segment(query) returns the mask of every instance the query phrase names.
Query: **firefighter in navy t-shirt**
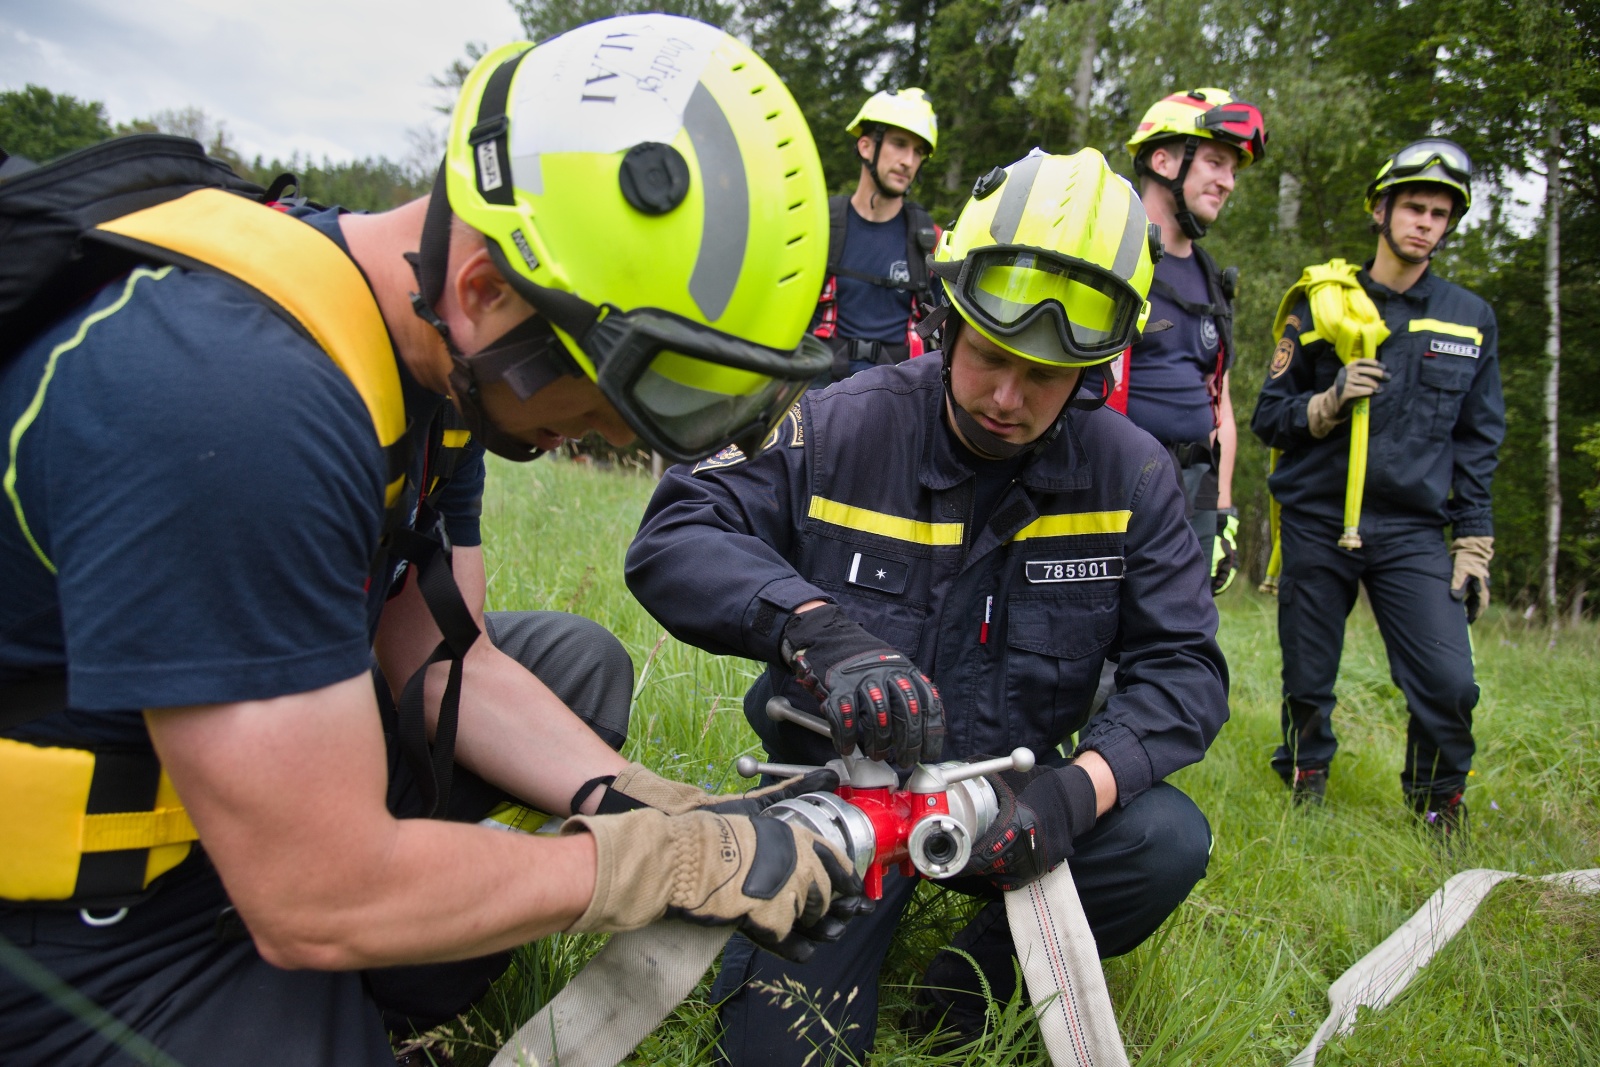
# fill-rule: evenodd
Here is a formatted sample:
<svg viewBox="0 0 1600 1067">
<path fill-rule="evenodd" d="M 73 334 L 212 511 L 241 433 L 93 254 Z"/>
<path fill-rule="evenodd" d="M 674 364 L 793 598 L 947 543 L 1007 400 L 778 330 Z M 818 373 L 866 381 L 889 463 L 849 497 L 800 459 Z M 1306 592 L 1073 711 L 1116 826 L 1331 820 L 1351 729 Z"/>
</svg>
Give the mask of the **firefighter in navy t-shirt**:
<svg viewBox="0 0 1600 1067">
<path fill-rule="evenodd" d="M 629 763 L 575 713 L 618 696 L 623 726 L 633 679 L 621 646 L 595 624 L 543 626 L 531 673 L 520 626 L 481 641 L 486 578 L 477 533 L 482 448 L 522 461 L 590 430 L 688 459 L 767 434 L 828 359 L 804 331 L 823 272 L 820 239 L 824 184 L 803 115 L 767 65 L 724 32 L 686 19 L 648 14 L 595 23 L 538 45 L 511 44 L 486 55 L 465 82 L 433 194 L 380 215 L 280 213 L 233 192 L 191 141 L 191 160 L 213 187 L 146 180 L 183 155 L 177 138 L 114 142 L 0 182 L 6 277 L 37 248 L 27 198 L 84 190 L 84 175 L 143 193 L 139 207 L 73 238 L 81 260 L 124 271 L 68 311 L 57 301 L 78 278 L 57 271 L 39 292 L 50 313 L 0 366 L 0 420 L 9 438 L 0 538 L 0 939 L 29 964 L 0 967 L 0 1060 L 23 1067 L 119 1062 L 394 1067 L 381 1009 L 406 1033 L 455 1016 L 508 964 L 510 949 L 551 932 L 632 928 L 672 913 L 737 927 L 797 959 L 815 938 L 837 937 L 861 883 L 803 829 L 756 832 L 757 799 L 718 799 Z M 498 832 L 475 824 L 508 799 L 571 817 L 560 836 Z M 440 448 L 463 448 L 462 428 L 428 429 L 453 408 L 477 445 L 444 495 L 431 491 Z M 618 73 L 611 103 L 598 107 L 561 73 L 599 57 Z M 648 72 L 673 62 L 677 109 L 663 109 Z M 96 258 L 107 239 L 139 259 Z M 738 226 L 709 224 L 732 201 Z"/>
<path fill-rule="evenodd" d="M 816 383 L 822 385 L 876 365 L 898 363 L 925 351 L 914 327 L 931 306 L 926 257 L 933 250 L 938 232 L 927 212 L 906 194 L 937 145 L 937 118 L 921 88 L 881 91 L 868 99 L 848 128 L 861 164 L 857 188 L 851 195 L 831 197 L 828 272 L 811 330 L 830 345 L 835 355 L 830 374 Z"/>
<path fill-rule="evenodd" d="M 1237 522 L 1230 486 L 1236 451 L 1236 430 L 1229 390 L 1229 369 L 1232 359 L 1232 271 L 1221 272 L 1197 242 L 1217 218 L 1233 190 L 1236 174 L 1262 156 L 1267 135 L 1259 109 L 1213 87 L 1172 94 L 1150 107 L 1128 143 L 1150 221 L 1159 226 L 1165 254 L 1158 263 L 1150 294 L 1152 322 L 1169 321 L 1171 329 L 1149 332 L 1122 358 L 1111 403 L 1168 447 L 1178 468 L 1193 527 L 1205 556 L 1212 561 L 1213 592 L 1222 593 L 1234 578 Z"/>
</svg>

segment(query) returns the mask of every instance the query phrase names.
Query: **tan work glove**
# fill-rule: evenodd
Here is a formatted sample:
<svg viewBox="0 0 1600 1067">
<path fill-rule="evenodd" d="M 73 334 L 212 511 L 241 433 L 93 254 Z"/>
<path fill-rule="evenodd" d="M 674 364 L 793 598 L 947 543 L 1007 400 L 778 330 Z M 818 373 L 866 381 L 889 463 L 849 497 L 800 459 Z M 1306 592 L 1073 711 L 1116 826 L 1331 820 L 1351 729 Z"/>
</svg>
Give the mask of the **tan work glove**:
<svg viewBox="0 0 1600 1067">
<path fill-rule="evenodd" d="M 630 763 L 608 786 L 598 808 L 598 814 L 613 814 L 647 806 L 674 815 L 703 808 L 725 814 L 755 815 L 774 803 L 810 792 L 834 792 L 840 782 L 835 771 L 823 768 L 736 796 L 711 794 L 698 787 L 661 777 L 639 763 Z"/>
<path fill-rule="evenodd" d="M 1362 358 L 1353 361 L 1341 367 L 1334 383 L 1330 388 L 1313 396 L 1307 406 L 1308 428 L 1315 438 L 1322 439 L 1347 418 L 1350 405 L 1355 401 L 1381 392 L 1381 385 L 1391 377 L 1378 360 Z"/>
<path fill-rule="evenodd" d="M 590 832 L 597 855 L 595 888 L 589 907 L 568 930 L 575 932 L 609 932 L 636 929 L 667 916 L 703 925 L 734 924 L 758 945 L 800 963 L 811 956 L 816 941 L 837 941 L 849 917 L 872 909 L 860 879 L 833 847 L 808 831 L 768 817 L 752 817 L 697 811 L 673 816 L 648 808 L 616 815 L 574 817 L 566 821 L 560 833 Z"/>
<path fill-rule="evenodd" d="M 1493 556 L 1493 536 L 1468 536 L 1453 539 L 1450 548 L 1453 562 L 1451 584 L 1451 594 L 1454 599 L 1464 602 L 1469 624 L 1474 623 L 1490 602 L 1490 579 L 1489 564 Z"/>
</svg>

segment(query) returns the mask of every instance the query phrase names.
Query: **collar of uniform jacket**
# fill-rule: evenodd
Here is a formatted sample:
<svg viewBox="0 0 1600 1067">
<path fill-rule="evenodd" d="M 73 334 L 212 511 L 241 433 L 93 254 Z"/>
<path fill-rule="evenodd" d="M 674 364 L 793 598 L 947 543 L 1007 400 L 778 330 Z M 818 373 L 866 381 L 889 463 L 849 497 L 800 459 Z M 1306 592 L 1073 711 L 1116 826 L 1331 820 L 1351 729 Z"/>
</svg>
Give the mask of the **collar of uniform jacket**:
<svg viewBox="0 0 1600 1067">
<path fill-rule="evenodd" d="M 946 421 L 942 380 L 942 354 L 934 352 L 900 365 L 915 372 L 926 398 L 928 426 L 936 428 L 924 435 L 925 445 L 919 475 L 922 486 L 935 491 L 947 490 L 974 476 L 973 470 L 962 461 L 956 449 L 962 448 L 945 429 Z M 1026 488 L 1042 491 L 1059 491 L 1083 489 L 1093 485 L 1092 470 L 1075 426 L 1075 412 L 1069 411 L 1063 430 L 1047 448 L 1033 456 L 1017 478 Z"/>
<path fill-rule="evenodd" d="M 1371 297 L 1387 299 L 1398 297 L 1414 304 L 1421 305 L 1426 303 L 1433 287 L 1434 277 L 1431 272 L 1431 266 L 1425 270 L 1417 282 L 1403 293 L 1398 293 L 1373 279 L 1369 273 L 1374 261 L 1368 260 L 1358 274 L 1358 280 Z"/>
</svg>

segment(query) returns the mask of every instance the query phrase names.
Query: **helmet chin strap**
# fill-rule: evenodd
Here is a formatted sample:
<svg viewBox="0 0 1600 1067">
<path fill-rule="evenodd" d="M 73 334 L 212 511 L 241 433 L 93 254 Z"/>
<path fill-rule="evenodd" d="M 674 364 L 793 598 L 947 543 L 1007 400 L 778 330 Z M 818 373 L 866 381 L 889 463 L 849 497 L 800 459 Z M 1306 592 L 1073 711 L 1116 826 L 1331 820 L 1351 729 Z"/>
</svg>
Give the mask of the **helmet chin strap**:
<svg viewBox="0 0 1600 1067">
<path fill-rule="evenodd" d="M 881 178 L 878 167 L 885 131 L 880 127 L 873 136 L 874 150 L 870 162 L 867 162 L 868 169 L 875 185 L 882 196 L 889 199 L 896 199 L 905 196 L 904 192 L 895 192 L 887 187 Z"/>
<path fill-rule="evenodd" d="M 1027 452 L 1038 453 L 1054 441 L 1063 427 L 1070 403 L 1064 404 L 1061 412 L 1048 430 L 1033 441 L 1018 443 L 1008 441 L 988 431 L 964 408 L 954 398 L 951 382 L 951 353 L 947 348 L 943 354 L 942 378 L 945 398 L 957 429 L 970 448 L 982 458 L 992 460 L 1008 460 Z"/>
<path fill-rule="evenodd" d="M 1182 232 L 1193 241 L 1203 238 L 1208 230 L 1208 224 L 1201 222 L 1195 214 L 1187 208 L 1183 189 L 1199 144 L 1199 138 L 1191 136 L 1185 138 L 1185 151 L 1176 176 L 1170 179 L 1156 172 L 1145 163 L 1141 165 L 1140 169 L 1169 190 L 1175 200 L 1175 217 Z"/>
<path fill-rule="evenodd" d="M 1393 254 L 1408 264 L 1417 265 L 1429 262 L 1443 245 L 1446 238 L 1442 237 L 1427 253 L 1421 256 L 1415 256 L 1403 251 L 1393 239 L 1390 224 L 1394 200 L 1394 193 L 1391 189 L 1385 199 L 1384 221 L 1378 230 Z"/>
<path fill-rule="evenodd" d="M 560 377 L 583 375 L 543 315 L 533 315 L 472 356 L 465 355 L 454 341 L 450 329 L 434 308 L 446 284 L 451 213 L 445 188 L 445 172 L 442 164 L 432 191 L 417 253 L 405 253 L 419 287 L 411 296 L 412 311 L 439 334 L 453 363 L 449 376 L 453 398 L 471 435 L 492 453 L 517 463 L 538 459 L 544 451 L 501 430 L 490 419 L 483 405 L 483 386 L 503 381 L 521 402 Z"/>
</svg>

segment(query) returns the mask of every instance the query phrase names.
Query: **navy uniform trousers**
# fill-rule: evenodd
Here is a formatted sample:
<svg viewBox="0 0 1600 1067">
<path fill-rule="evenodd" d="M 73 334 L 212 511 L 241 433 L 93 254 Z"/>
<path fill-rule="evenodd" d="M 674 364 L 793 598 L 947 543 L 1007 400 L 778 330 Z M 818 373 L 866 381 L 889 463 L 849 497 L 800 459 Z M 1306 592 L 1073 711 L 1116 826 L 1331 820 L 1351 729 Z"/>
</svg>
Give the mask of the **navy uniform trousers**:
<svg viewBox="0 0 1600 1067">
<path fill-rule="evenodd" d="M 1395 530 L 1362 528 L 1363 547 L 1352 551 L 1338 547 L 1339 525 L 1285 511 L 1281 523 L 1282 570 L 1278 595 L 1278 627 L 1283 659 L 1282 744 L 1275 753 L 1272 766 L 1287 779 L 1294 769 L 1328 768 L 1338 746 L 1331 721 L 1346 621 L 1357 599 L 1358 583 L 1364 584 L 1388 654 L 1392 681 L 1405 697 L 1410 717 L 1401 786 L 1412 799 L 1463 789 L 1473 754 L 1472 713 L 1479 698 L 1464 606 L 1450 596 L 1451 560 L 1440 527 L 1423 527 Z"/>
<path fill-rule="evenodd" d="M 721 1003 L 721 1061 L 740 1067 L 819 1067 L 861 1060 L 875 1039 L 879 1006 L 878 976 L 897 926 L 914 893 L 917 880 L 892 873 L 884 879 L 884 896 L 873 913 L 852 919 L 841 942 L 820 945 L 806 964 L 793 964 L 761 951 L 740 935 L 730 940 L 711 996 Z M 1076 844 L 1069 866 L 1102 958 L 1128 953 L 1151 935 L 1205 874 L 1211 841 L 1209 825 L 1197 806 L 1178 788 L 1162 782 L 1141 794 L 1125 807 L 1113 807 Z M 974 963 L 980 968 L 995 1000 L 1004 1005 L 1016 991 L 1015 953 L 1002 898 L 985 885 L 988 901 L 948 948 L 934 958 L 922 982 L 935 1018 L 944 1011 L 946 1024 L 961 1034 L 977 1034 L 983 1029 L 986 1001 Z M 830 1034 L 836 1034 L 852 1060 L 841 1055 Z M 805 990 L 803 998 L 784 997 L 797 986 Z M 977 890 L 974 880 L 961 878 L 962 888 Z M 801 999 L 820 1009 L 827 1027 Z"/>
<path fill-rule="evenodd" d="M 240 925 L 223 914 L 229 903 L 212 867 L 198 852 L 162 879 L 158 891 L 113 923 L 91 926 L 74 909 L 0 908 L 0 945 L 6 957 L 18 949 L 32 959 L 31 972 L 40 966 L 159 1049 L 119 1047 L 56 997 L 43 997 L 11 961 L 0 957 L 0 1061 L 11 1067 L 77 1067 L 155 1063 L 199 1067 L 394 1067 L 386 1026 L 403 1035 L 439 1024 L 469 1007 L 507 966 L 509 953 L 452 963 L 354 972 L 284 971 L 264 962 Z M 615 748 L 626 736 L 633 681 L 631 658 L 614 636 L 593 621 L 557 612 L 488 613 L 488 634 L 497 647 L 528 668 Z M 449 806 L 451 819 L 476 822 L 506 796 L 463 768 L 456 767 Z M 402 760 L 391 750 L 390 809 L 403 817 L 416 812 L 416 791 Z"/>
</svg>

